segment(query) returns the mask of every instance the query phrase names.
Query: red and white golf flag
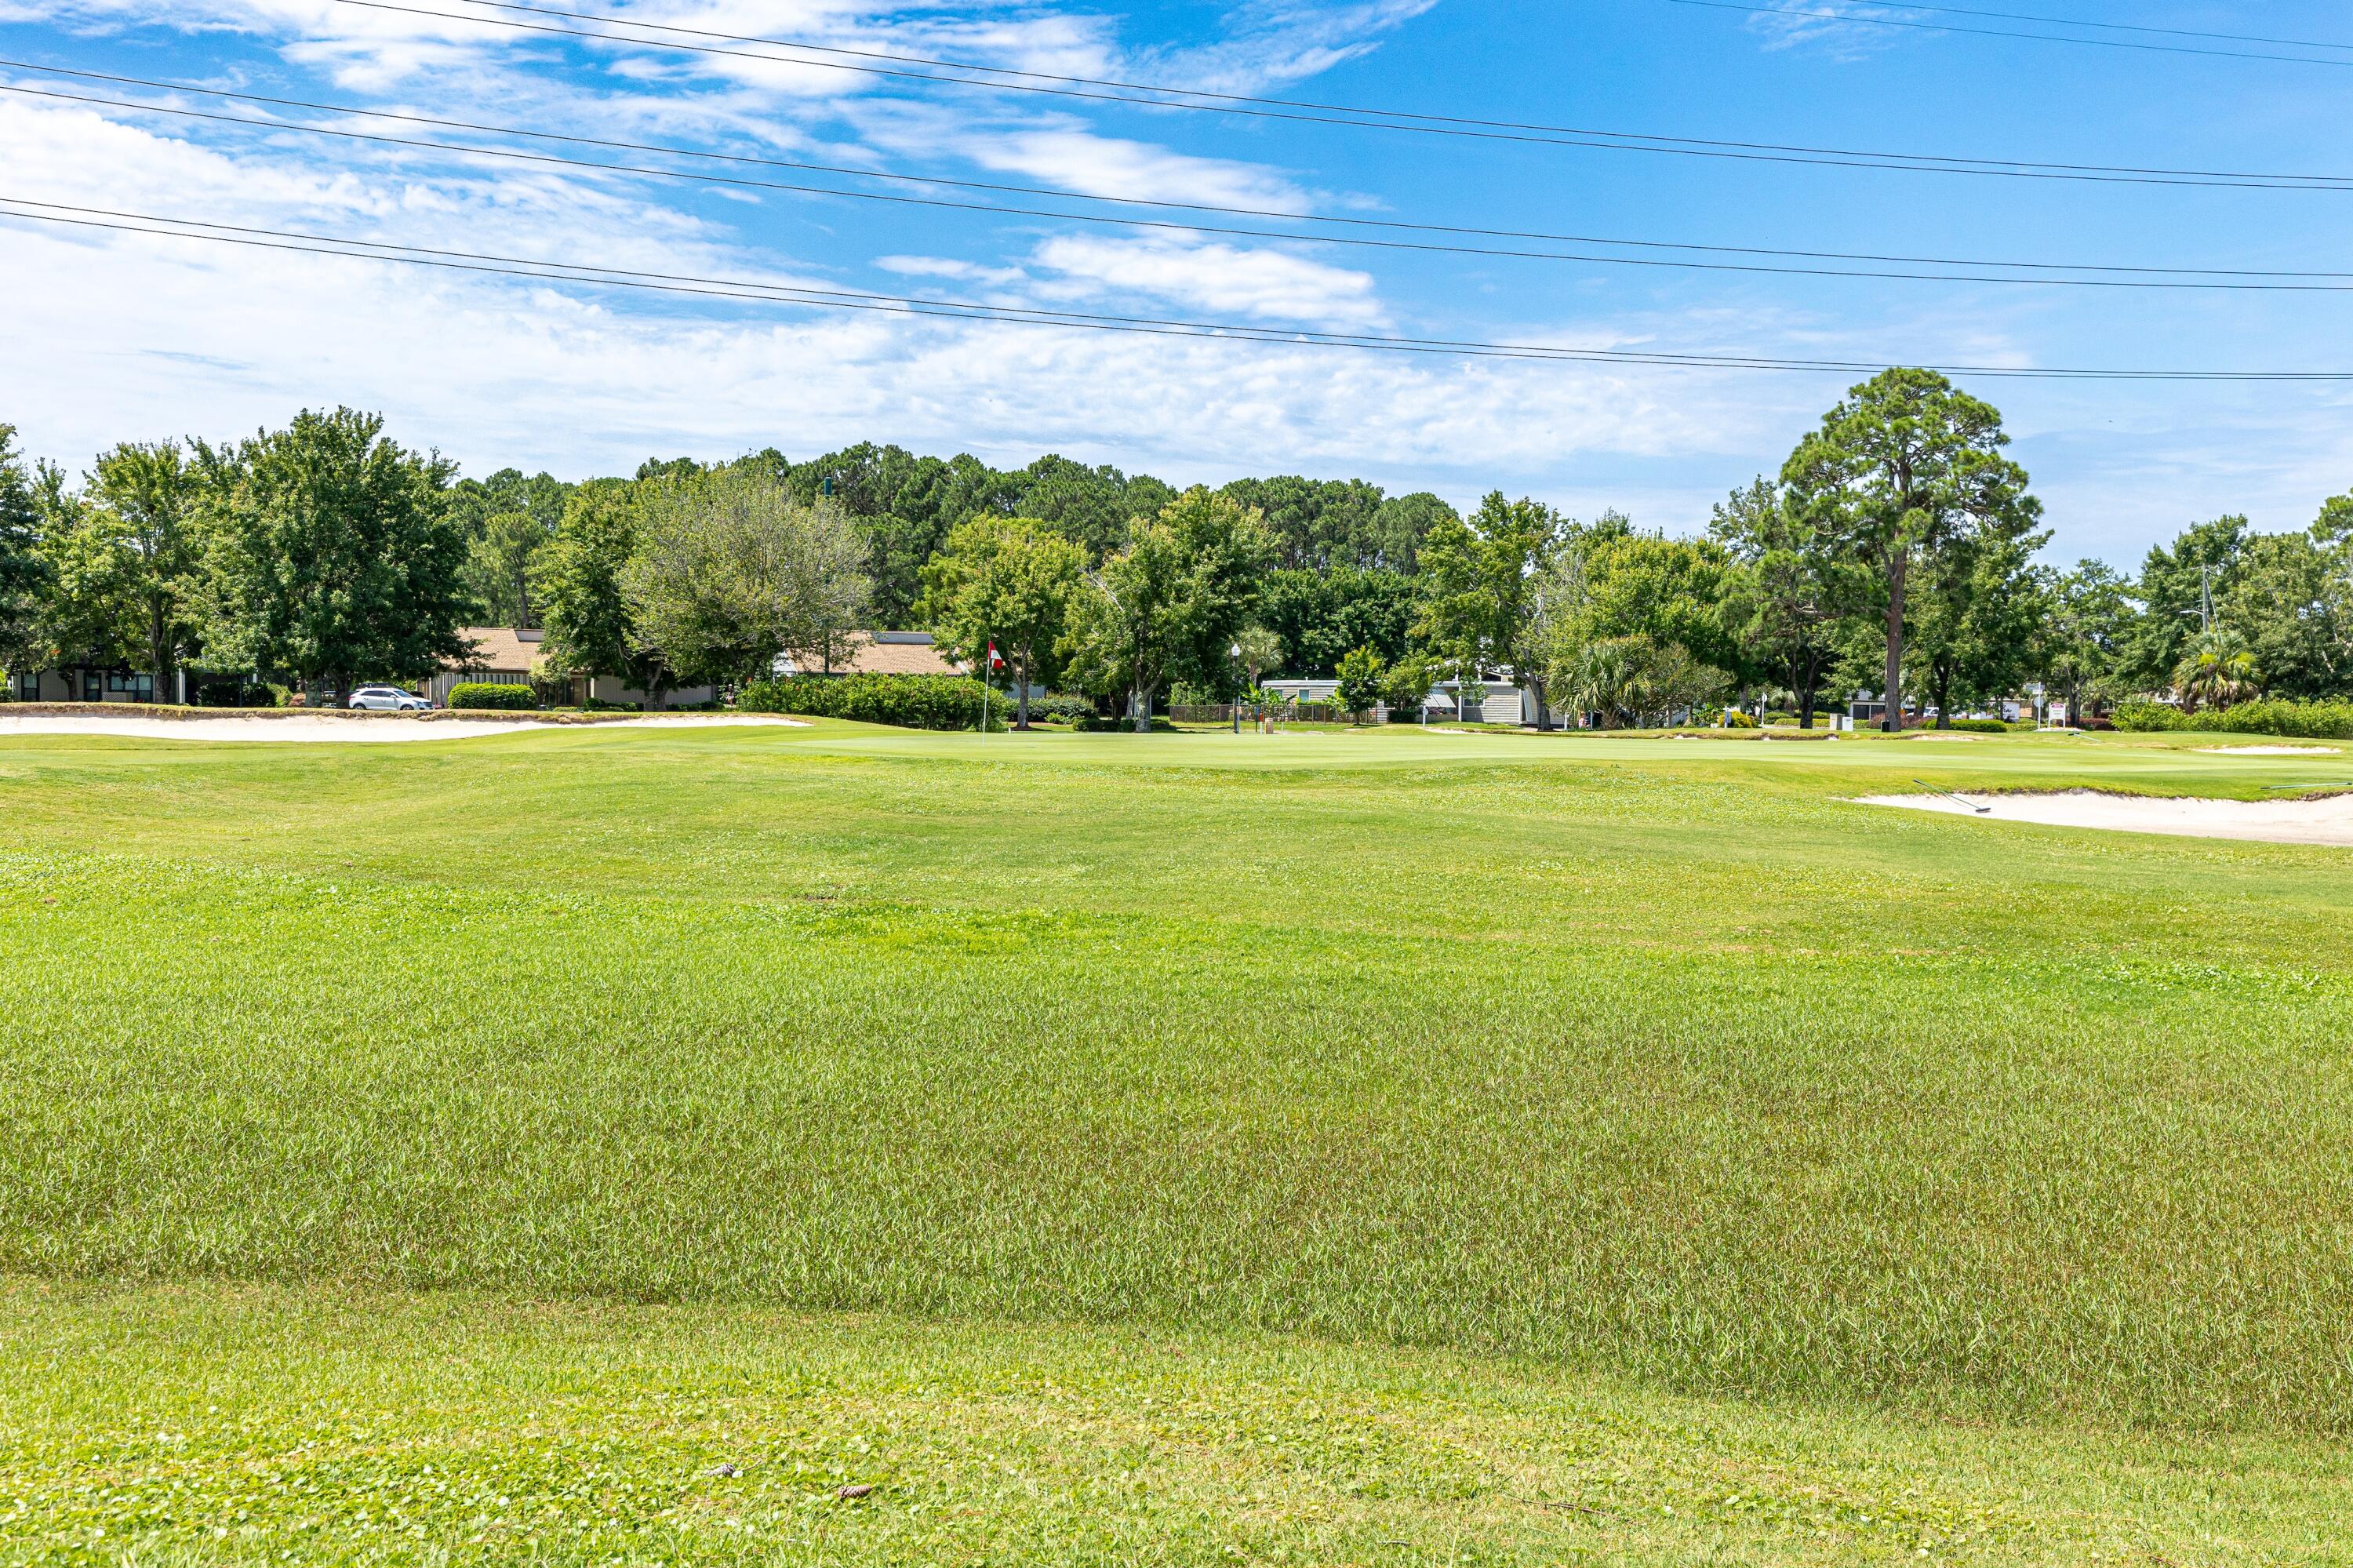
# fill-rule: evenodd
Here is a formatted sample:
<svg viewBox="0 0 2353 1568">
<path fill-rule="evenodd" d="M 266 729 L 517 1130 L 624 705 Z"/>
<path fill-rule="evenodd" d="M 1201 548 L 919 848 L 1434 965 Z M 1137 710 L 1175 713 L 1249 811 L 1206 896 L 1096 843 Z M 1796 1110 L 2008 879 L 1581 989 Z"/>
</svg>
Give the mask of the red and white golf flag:
<svg viewBox="0 0 2353 1568">
<path fill-rule="evenodd" d="M 987 654 L 988 667 L 992 670 L 1004 667 L 1005 661 L 997 650 L 992 640 L 987 646 Z"/>
</svg>

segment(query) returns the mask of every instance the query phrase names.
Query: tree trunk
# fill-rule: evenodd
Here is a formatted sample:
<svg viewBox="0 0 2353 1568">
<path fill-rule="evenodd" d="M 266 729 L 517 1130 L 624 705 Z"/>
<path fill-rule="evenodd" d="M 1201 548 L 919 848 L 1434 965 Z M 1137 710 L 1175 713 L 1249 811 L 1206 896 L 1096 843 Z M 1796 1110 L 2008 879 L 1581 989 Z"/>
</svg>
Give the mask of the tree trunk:
<svg viewBox="0 0 2353 1568">
<path fill-rule="evenodd" d="M 1535 727 L 1540 732 L 1549 733 L 1553 726 L 1550 721 L 1548 704 L 1546 700 L 1545 682 L 1540 678 L 1533 678 L 1527 683 L 1527 690 L 1535 702 Z"/>
<path fill-rule="evenodd" d="M 1017 729 L 1027 731 L 1029 727 L 1028 682 L 1029 662 L 1025 654 L 1015 658 L 1013 666 L 1017 686 Z"/>
<path fill-rule="evenodd" d="M 1134 732 L 1139 734 L 1148 734 L 1150 729 L 1150 700 L 1148 693 L 1141 685 L 1131 688 L 1131 716 Z"/>
<path fill-rule="evenodd" d="M 1890 555 L 1888 570 L 1889 601 L 1886 619 L 1883 731 L 1889 733 L 1900 733 L 1902 726 L 1901 692 L 1905 578 L 1909 556 L 1908 549 L 1901 549 Z"/>
<path fill-rule="evenodd" d="M 1950 705 L 1951 673 L 1946 662 L 1940 660 L 1931 662 L 1931 692 L 1938 710 L 1936 727 L 1941 730 L 1950 728 Z"/>
<path fill-rule="evenodd" d="M 149 607 L 149 641 L 151 674 L 154 686 L 150 699 L 159 703 L 172 703 L 173 674 L 174 671 L 174 644 L 167 620 L 161 605 L 151 600 Z"/>
</svg>

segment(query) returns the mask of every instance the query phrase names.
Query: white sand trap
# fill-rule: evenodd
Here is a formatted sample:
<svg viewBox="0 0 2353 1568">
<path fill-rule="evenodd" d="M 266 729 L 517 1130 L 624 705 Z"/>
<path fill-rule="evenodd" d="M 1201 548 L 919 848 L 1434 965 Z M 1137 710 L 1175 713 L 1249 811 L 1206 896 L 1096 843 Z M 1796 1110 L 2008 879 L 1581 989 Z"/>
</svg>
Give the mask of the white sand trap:
<svg viewBox="0 0 2353 1568">
<path fill-rule="evenodd" d="M 2342 747 L 2327 746 L 2262 745 L 2199 747 L 2200 752 L 2227 755 L 2337 755 L 2341 753 Z"/>
<path fill-rule="evenodd" d="M 2043 794 L 1980 794 L 1966 796 L 1967 804 L 1944 795 L 1915 794 L 1862 798 L 1861 803 L 1968 815 L 1977 804 L 1990 808 L 1980 819 L 2160 834 L 2353 847 L 2353 793 L 2316 799 L 2245 801 L 2194 798 L 2133 797 L 2080 789 Z"/>
<path fill-rule="evenodd" d="M 625 730 L 746 725 L 807 727 L 804 721 L 776 715 L 660 715 L 569 724 L 550 720 L 506 720 L 445 716 L 353 715 L 290 713 L 272 717 L 237 715 L 232 711 L 218 717 L 163 718 L 72 715 L 8 715 L 0 712 L 0 736 L 22 735 L 79 735 L 213 742 L 336 743 L 382 743 L 443 740 L 555 729 Z"/>
</svg>

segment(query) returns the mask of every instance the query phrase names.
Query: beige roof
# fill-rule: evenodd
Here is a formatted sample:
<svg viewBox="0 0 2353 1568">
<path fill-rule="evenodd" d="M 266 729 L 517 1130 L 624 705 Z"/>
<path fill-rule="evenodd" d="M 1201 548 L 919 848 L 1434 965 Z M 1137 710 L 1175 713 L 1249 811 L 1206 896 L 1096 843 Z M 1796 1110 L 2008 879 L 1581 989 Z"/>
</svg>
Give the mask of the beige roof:
<svg viewBox="0 0 2353 1568">
<path fill-rule="evenodd" d="M 860 631 L 834 655 L 830 667 L 835 673 L 941 674 L 961 673 L 964 666 L 948 662 L 934 645 L 930 633 L 897 631 Z M 520 632 L 510 627 L 466 627 L 459 631 L 475 648 L 474 656 L 454 666 L 467 672 L 529 673 L 542 652 L 543 633 L 535 629 Z M 817 672 L 827 668 L 820 657 L 798 657 L 794 663 L 803 671 Z"/>
<path fill-rule="evenodd" d="M 950 662 L 934 645 L 929 632 L 864 631 L 854 634 L 849 646 L 836 651 L 830 667 L 835 673 L 944 674 L 963 673 L 963 665 Z M 796 657 L 795 666 L 806 672 L 820 672 L 828 668 L 822 657 Z"/>
<path fill-rule="evenodd" d="M 453 667 L 469 672 L 528 673 L 541 654 L 543 633 L 537 628 L 519 632 L 512 627 L 469 627 L 459 629 L 459 635 L 474 647 L 474 656 L 456 662 Z"/>
</svg>

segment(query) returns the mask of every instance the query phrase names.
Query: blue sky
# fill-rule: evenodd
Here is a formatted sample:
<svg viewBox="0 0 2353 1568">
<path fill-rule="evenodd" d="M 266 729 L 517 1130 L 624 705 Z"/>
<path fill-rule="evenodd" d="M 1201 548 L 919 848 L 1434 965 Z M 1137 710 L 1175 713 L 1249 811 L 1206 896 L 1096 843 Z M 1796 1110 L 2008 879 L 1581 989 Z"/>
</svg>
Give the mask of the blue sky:
<svg viewBox="0 0 2353 1568">
<path fill-rule="evenodd" d="M 115 439 L 236 435 L 308 404 L 381 408 L 402 440 L 439 448 L 476 474 L 510 463 L 579 478 L 681 451 L 712 458 L 770 444 L 799 457 L 863 437 L 1014 464 L 1048 450 L 1186 482 L 1282 471 L 1363 478 L 1468 502 L 1492 487 L 1687 533 L 1717 496 L 1778 461 L 1852 376 L 1404 357 L 1288 344 L 1174 340 L 681 298 L 0 220 L 0 410 L 31 450 L 78 465 Z M 2020 180 L 1817 167 L 1430 136 L 994 92 L 653 48 L 578 43 L 483 24 L 465 0 L 400 0 L 407 12 L 323 0 L 0 0 L 0 53 L 13 59 L 547 131 L 1065 191 L 1686 243 L 2131 266 L 2296 270 L 2343 267 L 2353 194 Z M 1884 362 L 2210 369 L 2353 369 L 2353 294 L 2070 289 L 1707 272 L 1411 252 L 932 209 L 380 147 L 0 93 L 0 196 L 482 253 L 1054 309 L 1382 334 Z M 1665 0 L 1364 0 L 1335 5 L 865 5 L 857 0 L 544 0 L 545 4 L 686 27 L 1201 89 L 1678 136 L 2067 163 L 2353 175 L 2339 131 L 2353 67 L 2175 55 L 1868 25 L 1922 13 L 1831 0 L 1781 0 L 1852 19 L 1770 17 Z M 2263 528 L 2298 527 L 2353 480 L 2353 386 L 2097 384 L 1983 378 L 1963 382 L 2001 408 L 2047 506 L 2057 558 L 2098 554 L 2125 566 L 2192 520 L 2242 510 Z M 2341 6 L 2042 1 L 2018 8 L 2070 18 L 2353 42 Z M 0 66 L 0 85 L 122 94 Z M 198 96 L 137 90 L 147 101 L 220 110 Z"/>
</svg>

